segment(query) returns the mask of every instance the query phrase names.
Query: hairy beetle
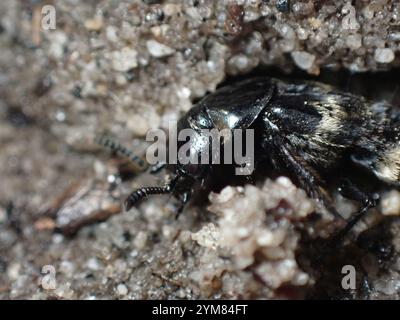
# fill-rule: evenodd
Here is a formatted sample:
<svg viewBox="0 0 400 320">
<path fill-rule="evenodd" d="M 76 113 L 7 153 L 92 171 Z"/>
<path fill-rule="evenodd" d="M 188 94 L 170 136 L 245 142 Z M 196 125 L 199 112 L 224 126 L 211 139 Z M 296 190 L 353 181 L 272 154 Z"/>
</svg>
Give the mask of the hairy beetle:
<svg viewBox="0 0 400 320">
<path fill-rule="evenodd" d="M 250 79 L 220 88 L 197 103 L 179 120 L 178 131 L 187 128 L 193 129 L 199 137 L 192 140 L 190 147 L 201 153 L 210 147 L 201 139 L 201 129 L 253 129 L 255 133 L 255 147 L 254 161 L 256 170 L 270 164 L 287 171 L 311 197 L 321 201 L 330 212 L 341 218 L 335 209 L 327 184 L 328 176 L 340 179 L 340 191 L 347 197 L 362 202 L 363 206 L 352 218 L 348 224 L 349 229 L 375 202 L 372 193 L 363 190 L 363 186 L 355 176 L 371 175 L 376 181 L 395 186 L 400 186 L 400 112 L 389 104 L 368 102 L 362 97 L 341 91 L 331 86 L 315 82 L 301 81 L 287 82 L 272 78 L 263 77 Z M 132 192 L 125 202 L 127 211 L 141 199 L 153 194 L 171 193 L 181 200 L 182 206 L 187 202 L 194 189 L 203 183 L 212 174 L 214 166 L 201 164 L 183 164 L 179 162 L 170 168 L 174 176 L 169 183 L 161 187 L 144 187 Z"/>
</svg>

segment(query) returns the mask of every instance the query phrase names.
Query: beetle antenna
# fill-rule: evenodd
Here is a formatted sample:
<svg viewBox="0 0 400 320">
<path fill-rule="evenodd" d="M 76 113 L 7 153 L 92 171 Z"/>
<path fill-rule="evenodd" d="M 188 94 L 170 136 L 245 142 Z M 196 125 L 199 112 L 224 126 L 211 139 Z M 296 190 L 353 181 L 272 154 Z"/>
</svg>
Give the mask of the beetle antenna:
<svg viewBox="0 0 400 320">
<path fill-rule="evenodd" d="M 148 165 L 145 161 L 138 156 L 133 153 L 132 151 L 118 143 L 109 138 L 109 137 L 103 135 L 98 137 L 97 138 L 96 136 L 94 141 L 98 144 L 114 152 L 119 155 L 129 159 L 132 162 L 137 166 L 143 171 L 147 169 Z"/>
<path fill-rule="evenodd" d="M 144 198 L 145 198 L 150 195 L 159 194 L 169 194 L 174 189 L 177 182 L 183 174 L 181 172 L 177 172 L 176 174 L 165 186 L 161 187 L 143 187 L 136 190 L 131 193 L 125 201 L 124 204 L 126 211 L 128 211 L 139 201 Z"/>
<path fill-rule="evenodd" d="M 138 189 L 131 193 L 125 201 L 124 204 L 126 211 L 128 211 L 139 201 L 144 198 L 145 198 L 150 195 L 159 194 L 167 194 L 171 192 L 171 188 L 170 184 L 162 187 L 143 187 Z"/>
</svg>

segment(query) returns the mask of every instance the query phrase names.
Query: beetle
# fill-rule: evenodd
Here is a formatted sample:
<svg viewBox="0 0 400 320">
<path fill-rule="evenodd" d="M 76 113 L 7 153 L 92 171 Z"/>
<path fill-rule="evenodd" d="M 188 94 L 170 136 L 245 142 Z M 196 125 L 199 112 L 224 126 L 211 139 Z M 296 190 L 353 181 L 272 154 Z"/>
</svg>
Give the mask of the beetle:
<svg viewBox="0 0 400 320">
<path fill-rule="evenodd" d="M 338 190 L 348 198 L 361 202 L 362 206 L 349 220 L 345 231 L 349 230 L 368 210 L 376 204 L 376 193 L 365 190 L 357 177 L 368 175 L 377 182 L 396 187 L 400 186 L 400 112 L 392 106 L 383 102 L 371 102 L 360 96 L 345 92 L 329 85 L 311 81 L 287 81 L 266 77 L 259 77 L 241 81 L 218 89 L 195 104 L 178 122 L 178 131 L 189 128 L 194 131 L 198 139 L 191 140 L 189 147 L 201 154 L 208 151 L 209 145 L 201 143 L 202 129 L 253 129 L 255 133 L 255 147 L 254 161 L 256 171 L 268 165 L 278 169 L 283 169 L 306 191 L 309 196 L 321 202 L 337 219 L 343 219 L 336 210 L 328 186 L 329 177 L 334 176 L 338 182 Z M 154 194 L 172 194 L 181 201 L 180 212 L 196 189 L 202 187 L 206 179 L 212 179 L 214 164 L 183 164 L 178 160 L 177 164 L 169 167 L 173 177 L 165 186 L 143 187 L 132 192 L 125 201 L 125 207 L 128 211 L 140 200 Z M 165 166 L 161 164 L 155 167 L 154 171 Z"/>
</svg>

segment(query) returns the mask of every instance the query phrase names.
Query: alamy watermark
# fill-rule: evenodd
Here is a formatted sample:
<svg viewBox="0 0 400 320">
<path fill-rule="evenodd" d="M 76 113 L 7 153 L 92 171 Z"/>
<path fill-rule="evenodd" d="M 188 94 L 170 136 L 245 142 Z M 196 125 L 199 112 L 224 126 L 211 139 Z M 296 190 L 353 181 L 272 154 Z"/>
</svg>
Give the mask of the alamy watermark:
<svg viewBox="0 0 400 320">
<path fill-rule="evenodd" d="M 355 290 L 356 288 L 356 270 L 354 266 L 352 265 L 344 265 L 342 268 L 341 272 L 344 276 L 345 275 L 342 279 L 341 283 L 342 287 L 344 290 L 348 290 L 350 289 Z"/>
<path fill-rule="evenodd" d="M 179 164 L 183 165 L 192 164 L 236 164 L 235 175 L 250 175 L 254 169 L 254 129 L 200 129 L 196 130 L 187 128 L 178 131 L 176 121 L 170 121 L 168 135 L 161 129 L 154 129 L 149 131 L 146 136 L 146 140 L 154 143 L 147 148 L 146 159 L 149 164 L 154 165 L 158 163 Z"/>
<path fill-rule="evenodd" d="M 41 26 L 43 30 L 55 30 L 56 28 L 56 10 L 54 6 L 52 5 L 46 5 L 42 7 L 41 11 L 42 17 L 41 22 Z"/>
<path fill-rule="evenodd" d="M 41 272 L 43 276 L 40 280 L 40 284 L 44 290 L 55 290 L 57 286 L 56 277 L 56 270 L 54 266 L 50 265 L 45 265 L 44 267 L 43 265 Z"/>
</svg>

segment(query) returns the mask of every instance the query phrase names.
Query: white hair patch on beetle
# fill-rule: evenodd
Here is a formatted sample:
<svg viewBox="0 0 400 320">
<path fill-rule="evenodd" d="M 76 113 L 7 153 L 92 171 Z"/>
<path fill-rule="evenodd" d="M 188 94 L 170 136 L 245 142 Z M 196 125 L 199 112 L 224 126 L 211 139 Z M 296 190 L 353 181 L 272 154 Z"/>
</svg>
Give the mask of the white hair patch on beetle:
<svg viewBox="0 0 400 320">
<path fill-rule="evenodd" d="M 384 153 L 381 160 L 377 165 L 375 172 L 378 177 L 387 182 L 392 183 L 400 183 L 400 146 L 397 146 Z"/>
<path fill-rule="evenodd" d="M 343 107 L 339 105 L 335 99 L 328 97 L 326 102 L 333 108 L 329 110 L 324 107 L 318 108 L 318 105 L 314 105 L 320 114 L 321 114 L 322 118 L 316 130 L 316 135 L 321 135 L 323 136 L 327 134 L 337 133 L 341 128 L 343 124 L 343 119 L 347 119 L 347 114 Z"/>
</svg>

